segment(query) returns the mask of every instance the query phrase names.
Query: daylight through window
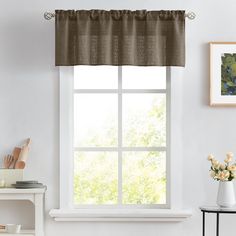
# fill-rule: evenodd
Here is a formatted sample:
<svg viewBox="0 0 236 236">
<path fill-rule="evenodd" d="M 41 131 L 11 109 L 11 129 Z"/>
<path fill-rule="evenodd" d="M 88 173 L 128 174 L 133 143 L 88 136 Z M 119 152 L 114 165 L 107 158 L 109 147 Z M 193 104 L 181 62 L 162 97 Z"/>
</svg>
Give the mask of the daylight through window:
<svg viewBox="0 0 236 236">
<path fill-rule="evenodd" d="M 136 67 L 126 66 L 122 67 L 106 66 L 74 66 L 74 202 L 75 206 L 84 205 L 162 205 L 167 204 L 168 141 L 168 104 L 167 67 Z"/>
</svg>

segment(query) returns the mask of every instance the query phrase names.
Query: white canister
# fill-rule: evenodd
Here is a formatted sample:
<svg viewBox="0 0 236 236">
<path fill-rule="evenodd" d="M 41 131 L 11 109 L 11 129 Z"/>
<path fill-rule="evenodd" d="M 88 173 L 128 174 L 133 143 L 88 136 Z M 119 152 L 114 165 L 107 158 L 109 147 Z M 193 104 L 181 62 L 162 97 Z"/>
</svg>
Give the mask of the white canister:
<svg viewBox="0 0 236 236">
<path fill-rule="evenodd" d="M 23 180 L 23 176 L 24 170 L 22 169 L 0 169 L 0 180 L 4 180 L 4 183 L 5 187 L 12 187 L 12 184 L 15 184 L 17 180 L 18 181 L 22 181 Z"/>
<path fill-rule="evenodd" d="M 6 231 L 7 233 L 16 234 L 20 233 L 21 227 L 21 225 L 15 224 L 6 224 Z"/>
<path fill-rule="evenodd" d="M 4 179 L 0 179 L 0 188 L 4 188 L 5 186 L 5 180 Z"/>
</svg>

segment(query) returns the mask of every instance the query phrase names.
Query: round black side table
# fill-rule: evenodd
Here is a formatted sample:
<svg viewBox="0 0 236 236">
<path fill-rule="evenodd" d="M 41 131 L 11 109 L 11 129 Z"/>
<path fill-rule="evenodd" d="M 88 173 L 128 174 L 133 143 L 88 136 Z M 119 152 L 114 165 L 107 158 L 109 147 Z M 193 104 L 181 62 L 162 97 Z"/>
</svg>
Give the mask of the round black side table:
<svg viewBox="0 0 236 236">
<path fill-rule="evenodd" d="M 216 236 L 219 236 L 219 218 L 220 214 L 236 214 L 236 208 L 222 208 L 215 206 L 201 206 L 200 209 L 202 212 L 202 236 L 205 236 L 205 213 L 212 213 L 216 214 Z"/>
</svg>

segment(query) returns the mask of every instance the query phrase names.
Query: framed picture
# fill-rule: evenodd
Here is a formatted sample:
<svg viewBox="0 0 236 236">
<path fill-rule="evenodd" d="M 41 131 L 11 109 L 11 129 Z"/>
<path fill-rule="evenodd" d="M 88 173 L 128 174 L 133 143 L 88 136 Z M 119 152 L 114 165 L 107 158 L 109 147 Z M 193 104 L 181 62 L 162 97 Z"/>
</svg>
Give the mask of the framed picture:
<svg viewBox="0 0 236 236">
<path fill-rule="evenodd" d="M 210 45 L 210 105 L 215 106 L 236 106 L 236 42 L 211 42 Z"/>
</svg>

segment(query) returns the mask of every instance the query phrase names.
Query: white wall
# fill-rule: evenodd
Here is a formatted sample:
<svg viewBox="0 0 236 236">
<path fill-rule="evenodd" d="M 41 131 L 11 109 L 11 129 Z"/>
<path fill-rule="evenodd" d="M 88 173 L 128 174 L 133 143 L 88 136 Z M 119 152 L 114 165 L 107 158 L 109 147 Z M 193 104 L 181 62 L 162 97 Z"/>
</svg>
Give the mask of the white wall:
<svg viewBox="0 0 236 236">
<path fill-rule="evenodd" d="M 126 236 L 130 235 L 143 236 L 197 236 L 201 234 L 201 220 L 198 205 L 214 203 L 216 194 L 217 186 L 208 176 L 208 164 L 206 160 L 207 153 L 213 152 L 222 159 L 225 152 L 230 150 L 236 153 L 236 138 L 235 125 L 236 115 L 235 108 L 213 108 L 208 106 L 209 86 L 209 53 L 207 42 L 212 41 L 236 41 L 236 29 L 234 25 L 236 4 L 234 0 L 223 1 L 203 0 L 158 0 L 122 0 L 118 1 L 106 0 L 44 0 L 0 0 L 0 158 L 12 148 L 28 136 L 32 137 L 33 143 L 26 173 L 28 178 L 40 180 L 48 186 L 46 201 L 47 215 L 50 208 L 58 208 L 59 202 L 58 156 L 59 144 L 58 129 L 59 125 L 58 112 L 58 70 L 54 65 L 54 21 L 45 21 L 42 12 L 59 8 L 66 9 L 89 9 L 93 8 L 110 9 L 181 9 L 192 10 L 198 15 L 194 21 L 187 20 L 186 29 L 187 62 L 182 78 L 177 78 L 182 92 L 178 94 L 182 109 L 181 117 L 183 122 L 182 129 L 183 157 L 184 165 L 182 169 L 183 203 L 184 207 L 193 209 L 193 217 L 183 223 L 56 223 L 47 216 L 46 225 L 47 236 L 81 235 L 86 236 Z M 1 212 L 0 217 L 0 223 L 9 222 L 14 214 L 14 222 L 22 222 L 27 226 L 32 226 L 32 206 L 26 202 L 22 208 L 18 203 L 8 203 L 6 204 L 0 203 Z M 232 232 L 226 223 L 227 219 L 235 231 L 236 227 L 233 223 L 234 217 L 224 216 L 222 220 L 222 233 Z M 213 216 L 208 216 L 208 222 L 211 227 L 208 231 L 214 233 Z M 183 158 L 174 155 L 173 158 Z M 6 206 L 11 208 L 9 213 Z M 17 214 L 13 213 L 17 208 Z"/>
</svg>

